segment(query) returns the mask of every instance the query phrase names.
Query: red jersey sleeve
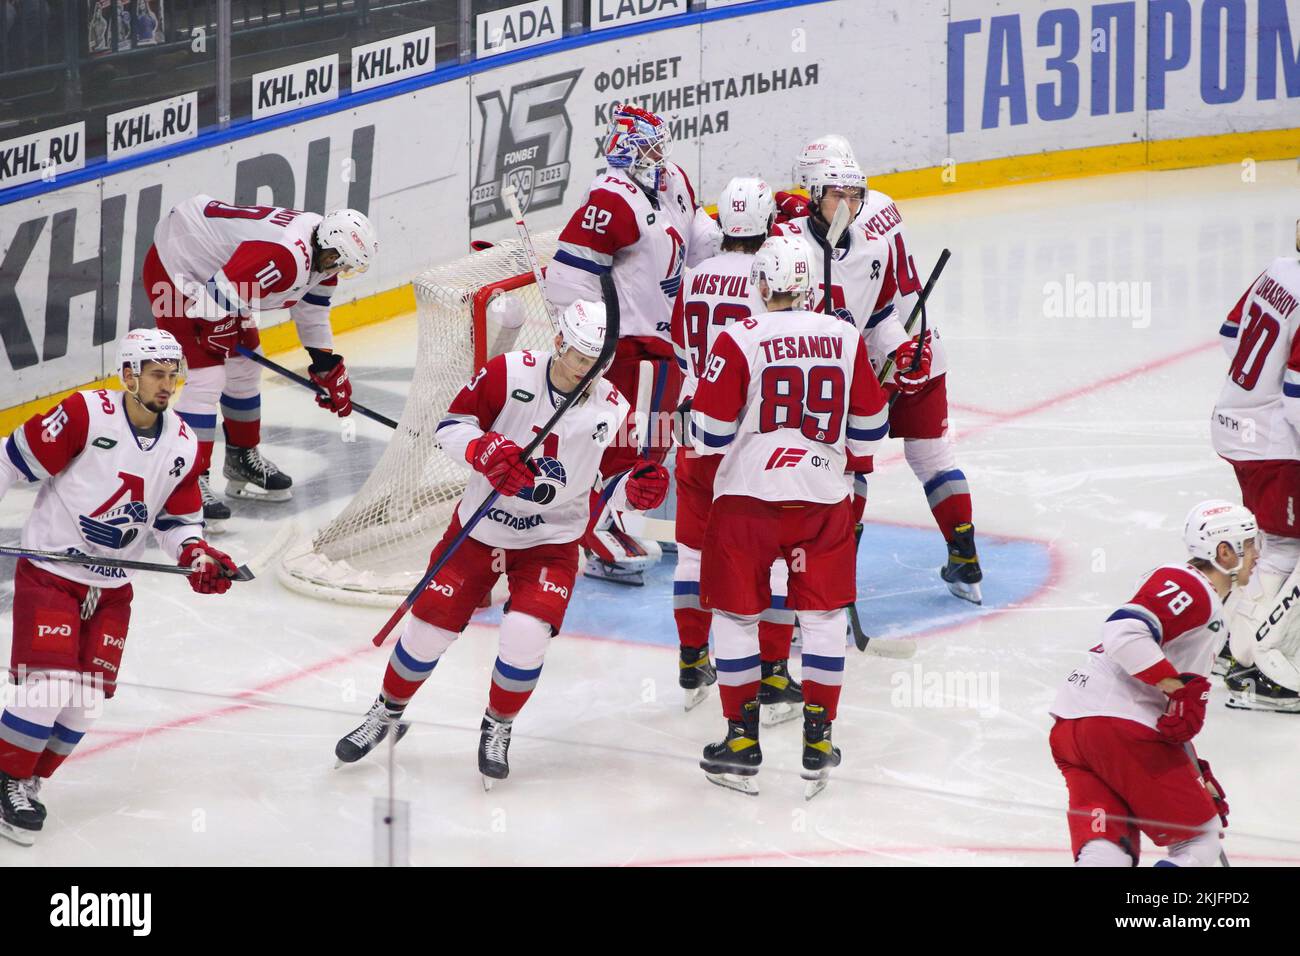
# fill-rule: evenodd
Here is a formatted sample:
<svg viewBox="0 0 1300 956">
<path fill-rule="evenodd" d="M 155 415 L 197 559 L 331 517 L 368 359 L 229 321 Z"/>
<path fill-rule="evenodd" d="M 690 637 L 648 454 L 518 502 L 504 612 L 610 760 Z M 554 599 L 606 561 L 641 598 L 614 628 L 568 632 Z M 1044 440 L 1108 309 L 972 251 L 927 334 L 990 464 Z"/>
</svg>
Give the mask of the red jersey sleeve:
<svg viewBox="0 0 1300 956">
<path fill-rule="evenodd" d="M 1138 620 L 1149 629 L 1154 639 L 1162 646 L 1195 629 L 1205 626 L 1213 617 L 1214 607 L 1204 586 L 1191 570 L 1174 567 L 1162 567 L 1153 572 L 1143 583 L 1132 599 L 1111 614 L 1109 621 L 1131 618 Z"/>
<path fill-rule="evenodd" d="M 464 386 L 451 403 L 442 424 L 446 424 L 452 420 L 476 424 L 484 432 L 489 431 L 505 405 L 508 374 L 506 354 L 494 357 Z"/>
<path fill-rule="evenodd" d="M 866 473 L 873 471 L 873 455 L 880 442 L 888 433 L 888 402 L 886 394 L 879 384 L 870 363 L 863 338 L 855 334 L 856 348 L 849 393 L 846 433 L 847 472 Z"/>
<path fill-rule="evenodd" d="M 610 190 L 598 189 L 590 193 L 586 203 L 576 210 L 560 234 L 555 260 L 598 275 L 612 268 L 614 255 L 619 250 L 636 242 L 639 238 L 639 228 L 631 207 Z"/>
<path fill-rule="evenodd" d="M 32 416 L 5 441 L 5 452 L 11 463 L 28 481 L 34 482 L 54 476 L 63 470 L 84 450 L 88 435 L 89 415 L 84 394 L 77 391 L 48 411 Z"/>
<path fill-rule="evenodd" d="M 291 289 L 298 280 L 299 264 L 295 251 L 279 243 L 258 240 L 241 243 L 220 270 L 207 281 L 208 292 L 225 314 L 246 314 L 257 307 L 257 302 L 264 296 L 285 292 Z"/>
<path fill-rule="evenodd" d="M 699 450 L 720 451 L 734 440 L 745 405 L 749 387 L 750 371 L 748 359 L 729 333 L 725 330 L 719 333 L 707 360 L 692 405 L 692 435 Z M 751 323 L 753 319 L 743 319 L 743 323 Z"/>
<path fill-rule="evenodd" d="M 1262 273 L 1256 277 L 1231 310 L 1220 329 L 1220 335 L 1227 339 L 1236 339 L 1240 329 L 1245 304 L 1255 286 L 1265 273 Z"/>
</svg>

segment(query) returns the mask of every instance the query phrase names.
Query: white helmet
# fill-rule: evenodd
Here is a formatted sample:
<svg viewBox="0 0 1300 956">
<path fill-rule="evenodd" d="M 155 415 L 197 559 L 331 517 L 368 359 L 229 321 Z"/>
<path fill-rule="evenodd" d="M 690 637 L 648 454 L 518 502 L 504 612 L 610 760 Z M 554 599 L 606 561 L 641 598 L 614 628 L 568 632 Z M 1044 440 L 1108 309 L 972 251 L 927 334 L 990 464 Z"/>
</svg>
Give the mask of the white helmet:
<svg viewBox="0 0 1300 956">
<path fill-rule="evenodd" d="M 863 189 L 864 199 L 867 188 L 867 178 L 855 161 L 849 160 L 828 159 L 810 168 L 807 177 L 807 186 L 814 208 L 819 204 L 822 192 L 827 188 L 836 187 L 848 189 L 853 188 Z"/>
<path fill-rule="evenodd" d="M 368 269 L 377 251 L 377 235 L 368 218 L 357 210 L 343 209 L 326 214 L 318 225 L 316 231 L 317 245 L 323 249 L 333 249 L 339 253 L 342 269 L 340 276 L 346 278 L 363 273 Z"/>
<path fill-rule="evenodd" d="M 1208 561 L 1218 570 L 1235 578 L 1238 569 L 1228 569 L 1219 564 L 1217 558 L 1218 545 L 1225 541 L 1232 546 L 1239 558 L 1243 556 L 1245 542 L 1255 538 L 1258 530 L 1255 515 L 1245 507 L 1223 499 L 1211 499 L 1198 504 L 1191 509 L 1186 520 L 1184 538 L 1190 557 Z"/>
<path fill-rule="evenodd" d="M 768 291 L 763 301 L 769 301 L 773 294 L 787 293 L 796 295 L 796 307 L 801 307 L 810 290 L 810 266 L 806 246 L 802 241 L 786 236 L 770 236 L 763 244 L 755 255 L 751 267 L 751 281 L 756 289 L 761 289 L 760 278 L 766 281 Z"/>
<path fill-rule="evenodd" d="M 793 170 L 793 178 L 797 185 L 808 188 L 807 174 L 815 167 L 828 160 L 850 163 L 856 165 L 856 159 L 851 147 L 845 138 L 836 134 L 828 134 L 813 141 L 804 147 L 796 158 Z"/>
<path fill-rule="evenodd" d="M 186 366 L 182 347 L 170 332 L 155 328 L 139 328 L 128 332 L 119 342 L 116 372 L 121 379 L 124 366 L 130 366 L 134 375 L 139 377 L 144 361 L 164 362 L 175 362 L 182 378 L 186 373 Z"/>
<path fill-rule="evenodd" d="M 558 316 L 559 331 L 562 341 L 559 352 L 572 347 L 585 356 L 593 358 L 599 357 L 604 346 L 606 326 L 606 309 L 603 302 L 579 299 L 573 302 Z"/>
<path fill-rule="evenodd" d="M 718 204 L 718 215 L 724 237 L 742 237 L 767 236 L 776 215 L 774 195 L 770 186 L 760 178 L 737 177 L 730 180 L 721 193 Z"/>
</svg>

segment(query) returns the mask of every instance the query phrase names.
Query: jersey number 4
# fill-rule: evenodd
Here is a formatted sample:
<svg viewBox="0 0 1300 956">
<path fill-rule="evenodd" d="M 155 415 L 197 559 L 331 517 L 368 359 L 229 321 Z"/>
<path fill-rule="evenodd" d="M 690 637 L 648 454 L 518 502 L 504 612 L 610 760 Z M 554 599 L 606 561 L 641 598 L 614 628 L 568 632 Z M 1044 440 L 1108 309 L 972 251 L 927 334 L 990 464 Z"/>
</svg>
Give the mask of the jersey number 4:
<svg viewBox="0 0 1300 956">
<path fill-rule="evenodd" d="M 766 433 L 782 428 L 798 428 L 808 440 L 835 445 L 841 437 L 845 405 L 845 380 L 843 370 L 837 366 L 815 366 L 806 370 L 796 366 L 769 366 L 762 373 L 761 384 L 760 431 Z"/>
<path fill-rule="evenodd" d="M 1238 348 L 1230 368 L 1230 376 L 1233 382 L 1246 391 L 1254 390 L 1270 352 L 1280 336 L 1280 326 L 1278 320 L 1264 311 L 1257 302 L 1250 306 L 1248 317 L 1241 330 Z"/>
</svg>

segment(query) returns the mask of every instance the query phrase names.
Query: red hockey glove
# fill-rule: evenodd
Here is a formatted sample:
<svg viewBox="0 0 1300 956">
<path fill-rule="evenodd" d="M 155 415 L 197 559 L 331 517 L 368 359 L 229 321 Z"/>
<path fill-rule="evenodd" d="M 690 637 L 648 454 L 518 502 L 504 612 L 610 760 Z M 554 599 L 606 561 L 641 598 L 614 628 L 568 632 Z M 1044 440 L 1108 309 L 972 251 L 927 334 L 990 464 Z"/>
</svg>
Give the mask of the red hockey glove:
<svg viewBox="0 0 1300 956">
<path fill-rule="evenodd" d="M 311 380 L 323 391 L 317 394 L 316 401 L 319 407 L 335 412 L 340 417 L 349 416 L 352 410 L 351 396 L 352 388 L 342 356 L 337 354 L 318 349 L 308 348 L 313 361 L 308 371 Z"/>
<path fill-rule="evenodd" d="M 485 476 L 494 488 L 503 496 L 512 497 L 524 488 L 534 486 L 534 475 L 522 458 L 522 449 L 515 443 L 499 433 L 488 432 L 469 444 L 466 451 L 466 460 L 477 471 Z"/>
<path fill-rule="evenodd" d="M 667 470 L 660 465 L 644 460 L 637 463 L 627 481 L 626 490 L 627 500 L 632 509 L 642 511 L 652 509 L 662 504 L 667 495 L 669 479 Z"/>
<path fill-rule="evenodd" d="M 256 351 L 260 346 L 260 333 L 257 325 L 250 320 L 247 325 L 242 326 L 241 333 L 238 344 L 251 351 Z"/>
<path fill-rule="evenodd" d="M 894 355 L 895 369 L 892 381 L 899 393 L 909 395 L 919 392 L 929 381 L 932 355 L 928 332 L 923 346 L 915 339 L 911 339 L 898 347 Z M 920 348 L 921 360 L 916 370 L 912 372 L 912 365 Z"/>
<path fill-rule="evenodd" d="M 195 540 L 184 545 L 178 561 L 178 566 L 196 568 L 195 572 L 189 575 L 190 586 L 195 592 L 203 594 L 216 593 L 223 593 L 231 587 L 231 578 L 238 572 L 238 568 L 227 554 L 214 548 L 204 540 Z"/>
<path fill-rule="evenodd" d="M 232 315 L 215 322 L 204 320 L 197 320 L 197 330 L 201 347 L 215 358 L 228 358 L 239 342 L 243 331 L 241 327 L 243 320 L 239 315 Z"/>
<path fill-rule="evenodd" d="M 777 191 L 774 196 L 778 214 L 778 222 L 785 222 L 808 215 L 809 201 L 806 197 L 791 192 Z"/>
<path fill-rule="evenodd" d="M 1205 781 L 1207 790 L 1214 801 L 1216 809 L 1224 827 L 1228 826 L 1229 807 L 1223 789 L 1213 774 L 1208 761 L 1198 758 L 1197 762 L 1201 774 Z"/>
<path fill-rule="evenodd" d="M 1202 728 L 1210 693 L 1210 684 L 1202 675 L 1184 674 L 1179 677 L 1184 686 L 1169 696 L 1167 712 L 1157 720 L 1157 730 L 1172 743 L 1184 743 L 1192 739 Z"/>
</svg>

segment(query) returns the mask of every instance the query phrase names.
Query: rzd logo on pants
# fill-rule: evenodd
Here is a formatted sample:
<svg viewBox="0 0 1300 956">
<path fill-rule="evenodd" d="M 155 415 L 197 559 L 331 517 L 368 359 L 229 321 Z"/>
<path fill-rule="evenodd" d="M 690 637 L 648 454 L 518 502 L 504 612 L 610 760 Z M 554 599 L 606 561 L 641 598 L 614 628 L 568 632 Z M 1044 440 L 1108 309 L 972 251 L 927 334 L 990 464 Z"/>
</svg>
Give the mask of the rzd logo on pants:
<svg viewBox="0 0 1300 956">
<path fill-rule="evenodd" d="M 79 622 L 75 614 L 44 608 L 37 608 L 33 619 L 35 627 L 32 644 L 32 651 L 43 655 L 54 654 L 67 654 L 76 655 L 77 645 L 75 637 L 79 630 Z"/>
<path fill-rule="evenodd" d="M 573 128 L 564 106 L 582 71 L 578 70 L 512 86 L 508 109 L 499 90 L 477 97 L 482 123 L 470 211 L 472 228 L 509 218 L 501 193 L 506 186 L 515 186 L 522 211 L 537 210 L 559 205 L 570 176 L 569 154 Z"/>
</svg>

